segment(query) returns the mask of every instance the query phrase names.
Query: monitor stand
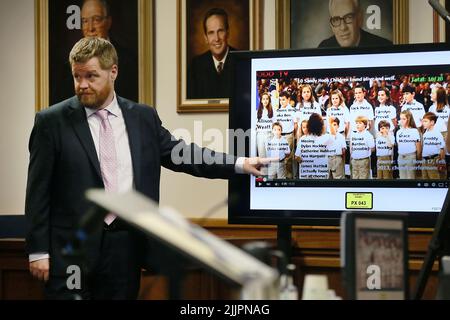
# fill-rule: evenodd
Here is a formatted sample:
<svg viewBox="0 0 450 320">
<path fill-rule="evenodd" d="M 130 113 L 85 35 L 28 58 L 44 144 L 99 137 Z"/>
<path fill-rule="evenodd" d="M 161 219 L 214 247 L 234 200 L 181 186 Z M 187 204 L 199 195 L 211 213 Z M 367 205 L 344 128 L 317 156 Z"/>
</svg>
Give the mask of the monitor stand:
<svg viewBox="0 0 450 320">
<path fill-rule="evenodd" d="M 430 241 L 428 251 L 425 258 L 417 280 L 413 299 L 417 300 L 422 298 L 425 288 L 435 260 L 444 256 L 450 254 L 450 193 L 448 191 L 441 211 L 436 222 L 432 238 Z"/>
<path fill-rule="evenodd" d="M 277 227 L 277 249 L 284 253 L 286 261 L 290 262 L 292 255 L 292 226 L 288 224 L 279 224 Z"/>
</svg>

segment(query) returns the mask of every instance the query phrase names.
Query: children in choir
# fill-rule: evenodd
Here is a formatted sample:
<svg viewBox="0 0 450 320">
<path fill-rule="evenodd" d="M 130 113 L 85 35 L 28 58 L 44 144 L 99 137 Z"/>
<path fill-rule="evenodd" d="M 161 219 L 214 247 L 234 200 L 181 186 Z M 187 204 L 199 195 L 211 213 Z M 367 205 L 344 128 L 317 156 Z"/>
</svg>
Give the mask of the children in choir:
<svg viewBox="0 0 450 320">
<path fill-rule="evenodd" d="M 391 81 L 342 82 L 316 83 L 307 79 L 272 79 L 261 83 L 271 83 L 271 87 L 259 86 L 259 90 L 256 127 L 256 149 L 258 157 L 274 156 L 279 158 L 279 162 L 271 165 L 263 174 L 268 179 L 413 179 L 438 180 L 447 179 L 450 154 L 445 146 L 450 110 L 447 99 L 448 90 L 450 85 L 447 81 L 428 83 L 410 83 L 412 78 L 418 79 L 417 75 L 405 75 Z"/>
</svg>

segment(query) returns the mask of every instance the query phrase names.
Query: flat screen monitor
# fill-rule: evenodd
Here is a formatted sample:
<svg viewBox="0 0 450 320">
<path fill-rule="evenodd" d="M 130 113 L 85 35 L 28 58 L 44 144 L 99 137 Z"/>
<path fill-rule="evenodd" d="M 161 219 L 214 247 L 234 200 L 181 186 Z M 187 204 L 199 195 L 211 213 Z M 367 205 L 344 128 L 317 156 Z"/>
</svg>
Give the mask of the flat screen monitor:
<svg viewBox="0 0 450 320">
<path fill-rule="evenodd" d="M 236 176 L 229 182 L 229 223 L 313 225 L 338 225 L 341 213 L 346 210 L 370 212 L 408 212 L 410 227 L 432 227 L 441 209 L 448 189 L 450 161 L 445 146 L 447 127 L 450 110 L 446 99 L 450 89 L 450 46 L 443 44 L 396 45 L 384 48 L 365 48 L 259 51 L 230 53 L 235 64 L 230 101 L 230 150 L 238 155 L 268 157 L 274 161 L 258 177 Z"/>
</svg>

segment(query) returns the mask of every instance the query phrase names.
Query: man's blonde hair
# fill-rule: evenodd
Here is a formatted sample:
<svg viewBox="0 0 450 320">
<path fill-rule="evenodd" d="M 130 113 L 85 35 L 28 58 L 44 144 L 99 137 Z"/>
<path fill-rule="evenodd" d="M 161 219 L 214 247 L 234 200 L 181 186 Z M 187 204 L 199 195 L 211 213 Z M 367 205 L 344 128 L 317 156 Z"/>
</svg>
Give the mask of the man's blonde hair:
<svg viewBox="0 0 450 320">
<path fill-rule="evenodd" d="M 87 37 L 83 38 L 76 43 L 72 49 L 69 56 L 69 61 L 71 66 L 75 63 L 85 63 L 92 58 L 97 57 L 100 65 L 103 70 L 107 70 L 111 69 L 113 65 L 118 65 L 118 58 L 117 53 L 113 45 L 107 40 L 101 38 L 95 37 Z"/>
</svg>

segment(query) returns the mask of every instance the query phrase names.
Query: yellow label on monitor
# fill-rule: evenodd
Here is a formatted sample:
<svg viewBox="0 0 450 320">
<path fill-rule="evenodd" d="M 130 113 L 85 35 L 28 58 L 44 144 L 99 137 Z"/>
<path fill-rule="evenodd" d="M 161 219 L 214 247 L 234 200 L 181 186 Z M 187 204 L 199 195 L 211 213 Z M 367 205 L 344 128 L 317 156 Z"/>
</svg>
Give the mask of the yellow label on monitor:
<svg viewBox="0 0 450 320">
<path fill-rule="evenodd" d="M 370 192 L 366 193 L 348 193 L 350 192 L 346 193 L 346 209 L 372 209 L 373 207 L 373 193 Z"/>
</svg>

